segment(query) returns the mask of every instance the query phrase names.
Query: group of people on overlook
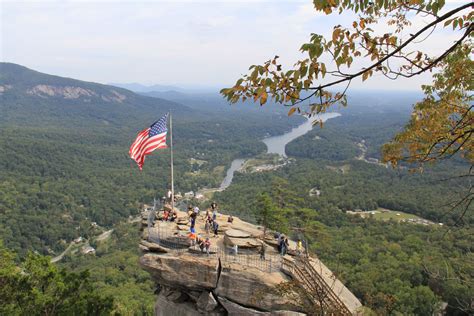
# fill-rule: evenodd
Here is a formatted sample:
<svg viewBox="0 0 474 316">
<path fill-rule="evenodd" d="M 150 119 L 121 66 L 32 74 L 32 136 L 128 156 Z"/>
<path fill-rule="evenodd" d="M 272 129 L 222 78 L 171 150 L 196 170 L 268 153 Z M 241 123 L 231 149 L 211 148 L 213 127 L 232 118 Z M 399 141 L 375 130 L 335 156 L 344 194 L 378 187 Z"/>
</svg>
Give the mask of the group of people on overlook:
<svg viewBox="0 0 474 316">
<path fill-rule="evenodd" d="M 198 206 L 188 205 L 187 214 L 188 212 L 188 218 L 190 225 L 188 237 L 192 246 L 198 246 L 201 252 L 206 252 L 209 256 L 211 247 L 211 234 L 214 238 L 218 237 L 219 224 L 217 220 L 218 210 L 216 202 L 212 202 L 206 212 L 201 218 L 205 220 L 204 227 L 206 237 L 204 238 L 196 232 L 196 223 L 201 212 Z M 278 253 L 283 256 L 287 254 L 290 246 L 290 243 L 288 239 L 284 234 L 276 232 L 274 236 L 277 241 L 277 245 Z M 165 209 L 163 212 L 162 220 L 173 222 L 177 220 L 178 214 L 176 210 L 173 211 Z M 299 255 L 303 254 L 304 247 L 301 239 L 298 239 L 296 247 L 296 253 Z M 259 250 L 260 259 L 265 260 L 266 248 L 263 242 Z M 234 254 L 238 255 L 238 247 L 236 244 L 232 249 Z M 227 219 L 227 223 L 233 223 L 233 216 L 229 215 Z"/>
<path fill-rule="evenodd" d="M 190 225 L 189 237 L 191 241 L 191 246 L 198 245 L 202 253 L 205 249 L 209 256 L 211 243 L 210 238 L 212 232 L 214 237 L 218 237 L 219 224 L 217 220 L 217 205 L 215 202 L 211 202 L 210 209 L 207 209 L 204 218 L 205 223 L 204 225 L 204 229 L 207 236 L 205 239 L 201 237 L 201 235 L 197 234 L 195 228 L 196 222 L 200 214 L 200 210 L 198 206 L 193 207 L 192 205 L 188 205 L 188 213 Z M 228 222 L 232 223 L 233 217 L 229 215 Z"/>
</svg>

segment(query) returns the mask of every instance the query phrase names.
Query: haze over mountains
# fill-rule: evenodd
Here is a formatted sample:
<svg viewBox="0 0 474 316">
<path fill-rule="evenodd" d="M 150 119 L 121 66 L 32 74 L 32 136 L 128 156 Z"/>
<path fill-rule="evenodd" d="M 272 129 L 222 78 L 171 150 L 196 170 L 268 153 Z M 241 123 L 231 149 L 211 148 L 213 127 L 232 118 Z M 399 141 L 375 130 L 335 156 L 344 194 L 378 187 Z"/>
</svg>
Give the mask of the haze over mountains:
<svg viewBox="0 0 474 316">
<path fill-rule="evenodd" d="M 243 112 L 248 113 L 272 115 L 276 115 L 281 118 L 287 115 L 288 108 L 275 103 L 270 100 L 266 105 L 262 107 L 250 101 L 245 103 L 239 102 L 231 105 L 219 94 L 219 89 L 199 88 L 188 89 L 178 86 L 160 85 L 145 85 L 137 83 L 126 84 L 115 83 L 111 83 L 111 85 L 128 89 L 141 95 L 168 100 L 185 105 L 191 108 L 216 113 L 230 113 L 239 114 Z M 360 112 L 360 108 L 373 108 L 373 110 L 381 113 L 387 111 L 400 111 L 409 113 L 413 104 L 423 98 L 423 94 L 417 91 L 403 91 L 403 93 L 386 90 L 371 90 L 367 91 L 351 90 L 348 94 L 348 99 L 349 107 L 343 108 L 339 106 L 329 110 L 344 113 L 351 113 Z M 318 102 L 318 100 L 309 100 L 307 104 L 310 102 Z M 301 104 L 303 109 L 306 104 Z"/>
<path fill-rule="evenodd" d="M 158 84 L 150 85 L 145 85 L 138 83 L 109 83 L 109 85 L 115 86 L 130 90 L 135 92 L 139 92 L 144 93 L 156 91 L 157 92 L 178 91 L 184 92 L 185 90 L 179 87 L 170 85 L 162 85 Z"/>
<path fill-rule="evenodd" d="M 8 63 L 0 63 L 0 93 L 2 100 L 0 107 L 2 114 L 0 121 L 11 123 L 16 122 L 27 121 L 29 125 L 36 124 L 44 124 L 53 120 L 55 124 L 68 124 L 73 121 L 77 123 L 82 119 L 86 119 L 88 124 L 108 124 L 119 125 L 125 122 L 137 122 L 150 121 L 150 115 L 158 117 L 171 109 L 176 116 L 183 115 L 192 111 L 190 108 L 167 100 L 143 96 L 122 88 L 50 75 L 38 72 L 19 65 Z"/>
</svg>

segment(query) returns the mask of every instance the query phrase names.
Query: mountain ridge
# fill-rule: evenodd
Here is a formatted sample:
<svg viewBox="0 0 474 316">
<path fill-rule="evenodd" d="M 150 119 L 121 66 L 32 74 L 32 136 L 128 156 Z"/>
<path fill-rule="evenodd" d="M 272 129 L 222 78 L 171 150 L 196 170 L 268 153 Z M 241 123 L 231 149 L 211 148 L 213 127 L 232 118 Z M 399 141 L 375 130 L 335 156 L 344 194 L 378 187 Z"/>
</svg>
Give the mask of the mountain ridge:
<svg viewBox="0 0 474 316">
<path fill-rule="evenodd" d="M 200 115 L 188 107 L 172 101 L 144 96 L 122 88 L 86 81 L 46 74 L 33 70 L 21 65 L 10 63 L 0 63 L 0 108 L 3 114 L 0 120 L 6 123 L 18 123 L 22 121 L 27 121 L 31 124 L 39 124 L 45 121 L 61 124 L 62 119 L 69 123 L 83 119 L 102 124 L 104 120 L 115 125 L 127 124 L 132 121 L 143 125 L 143 121 L 151 123 L 166 112 L 171 111 L 178 116 L 189 116 L 190 111 L 195 115 Z"/>
</svg>

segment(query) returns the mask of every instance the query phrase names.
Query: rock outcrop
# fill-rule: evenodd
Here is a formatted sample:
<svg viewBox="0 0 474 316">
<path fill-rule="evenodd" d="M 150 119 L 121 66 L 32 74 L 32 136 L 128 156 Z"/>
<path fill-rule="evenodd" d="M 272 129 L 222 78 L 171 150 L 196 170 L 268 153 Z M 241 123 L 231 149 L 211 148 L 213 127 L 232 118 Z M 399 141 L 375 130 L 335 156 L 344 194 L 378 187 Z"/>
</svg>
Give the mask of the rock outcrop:
<svg viewBox="0 0 474 316">
<path fill-rule="evenodd" d="M 186 213 L 177 210 L 178 216 L 176 222 L 165 222 L 160 220 L 160 215 L 151 219 L 147 212 L 143 212 L 143 239 L 140 244 L 140 248 L 144 253 L 140 260 L 140 265 L 151 274 L 159 289 L 155 309 L 155 315 L 163 316 L 200 315 L 304 315 L 301 307 L 296 305 L 286 296 L 281 296 L 276 289 L 278 285 L 292 279 L 282 268 L 282 258 L 274 248 L 275 243 L 271 236 L 264 236 L 262 229 L 234 217 L 233 223 L 228 222 L 226 216 L 218 215 L 217 220 L 222 230 L 218 236 L 208 235 L 204 226 L 204 213 L 198 216 L 195 227 L 197 236 L 203 240 L 208 238 L 211 243 L 209 254 L 191 241 L 188 235 L 189 226 L 187 222 L 188 217 Z M 296 253 L 295 242 L 290 242 L 290 253 Z M 263 257 L 260 249 L 265 246 L 265 253 Z"/>
</svg>

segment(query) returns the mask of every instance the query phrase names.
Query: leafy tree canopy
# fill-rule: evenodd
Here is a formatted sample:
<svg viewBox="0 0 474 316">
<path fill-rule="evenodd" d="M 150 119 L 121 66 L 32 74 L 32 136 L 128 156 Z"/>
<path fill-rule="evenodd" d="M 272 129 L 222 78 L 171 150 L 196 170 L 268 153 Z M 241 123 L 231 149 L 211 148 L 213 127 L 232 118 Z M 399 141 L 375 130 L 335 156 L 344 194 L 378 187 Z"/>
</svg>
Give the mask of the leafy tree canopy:
<svg viewBox="0 0 474 316">
<path fill-rule="evenodd" d="M 252 65 L 248 74 L 239 79 L 233 87 L 222 89 L 221 93 L 232 103 L 252 99 L 262 105 L 269 100 L 289 106 L 289 116 L 296 112 L 312 116 L 326 111 L 335 104 L 347 105 L 346 92 L 352 82 L 357 79 L 365 81 L 377 73 L 391 79 L 415 77 L 425 72 L 434 72 L 433 84 L 422 87 L 426 97 L 414 106 L 411 120 L 402 132 L 384 147 L 384 159 L 395 165 L 401 161 L 421 163 L 447 158 L 459 152 L 471 165 L 474 161 L 473 151 L 474 143 L 472 139 L 474 118 L 472 111 L 473 65 L 470 55 L 473 49 L 472 36 L 474 15 L 471 1 L 443 10 L 446 0 L 360 0 L 313 0 L 315 10 L 329 15 L 334 14 L 351 13 L 355 20 L 347 26 L 339 25 L 334 26 L 331 36 L 325 37 L 319 34 L 311 34 L 309 42 L 303 44 L 300 49 L 306 56 L 295 63 L 293 68 L 284 71 L 276 56 L 261 65 Z M 443 53 L 433 57 L 425 50 L 419 48 L 427 38 L 442 28 L 451 30 L 458 38 L 452 43 L 447 43 Z M 410 20 L 416 15 L 421 15 L 429 23 L 412 32 Z M 401 36 L 409 31 L 409 37 Z"/>
<path fill-rule="evenodd" d="M 31 253 L 18 266 L 15 261 L 15 254 L 5 248 L 0 240 L 0 315 L 108 315 L 113 309 L 113 298 L 102 296 L 95 290 L 90 282 L 88 271 L 77 274 L 58 269 L 54 264 L 50 263 L 50 258 Z"/>
</svg>

